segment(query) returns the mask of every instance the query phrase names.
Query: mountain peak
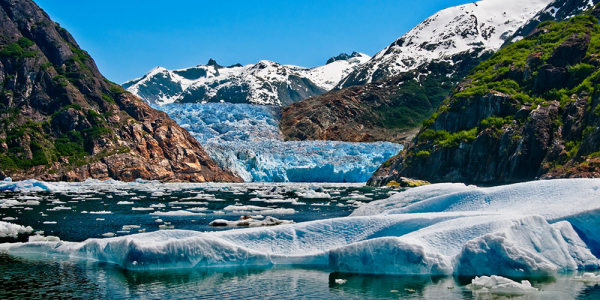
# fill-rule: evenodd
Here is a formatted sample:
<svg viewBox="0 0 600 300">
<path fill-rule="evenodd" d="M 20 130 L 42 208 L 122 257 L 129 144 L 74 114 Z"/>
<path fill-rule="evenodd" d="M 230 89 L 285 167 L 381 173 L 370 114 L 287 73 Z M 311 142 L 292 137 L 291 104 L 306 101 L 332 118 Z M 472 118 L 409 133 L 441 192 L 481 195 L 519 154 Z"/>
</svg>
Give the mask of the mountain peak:
<svg viewBox="0 0 600 300">
<path fill-rule="evenodd" d="M 352 54 L 348 55 L 347 53 L 342 53 L 337 56 L 331 58 L 327 60 L 326 64 L 328 64 L 332 63 L 336 61 L 344 60 L 348 60 L 355 57 L 361 57 L 362 55 L 362 54 L 355 51 L 353 51 Z"/>
<path fill-rule="evenodd" d="M 207 66 L 221 67 L 214 59 L 210 58 L 207 64 Z"/>
<path fill-rule="evenodd" d="M 166 114 L 154 109 L 121 87 L 104 78 L 87 52 L 81 49 L 71 35 L 52 20 L 31 0 L 0 0 L 0 41 L 15 41 L 3 46 L 0 55 L 0 78 L 14 78 L 3 87 L 3 97 L 10 95 L 10 101 L 3 100 L 0 109 L 0 136 L 4 137 L 0 145 L 0 180 L 9 177 L 17 180 L 34 179 L 49 181 L 82 181 L 88 178 L 130 181 L 139 178 L 153 180 L 201 182 L 208 181 L 241 181 L 240 177 L 219 168 L 197 141 Z M 20 80 L 21 74 L 28 74 L 26 80 Z M 187 153 L 183 157 L 173 153 Z M 6 51 L 14 48 L 19 51 Z"/>
</svg>

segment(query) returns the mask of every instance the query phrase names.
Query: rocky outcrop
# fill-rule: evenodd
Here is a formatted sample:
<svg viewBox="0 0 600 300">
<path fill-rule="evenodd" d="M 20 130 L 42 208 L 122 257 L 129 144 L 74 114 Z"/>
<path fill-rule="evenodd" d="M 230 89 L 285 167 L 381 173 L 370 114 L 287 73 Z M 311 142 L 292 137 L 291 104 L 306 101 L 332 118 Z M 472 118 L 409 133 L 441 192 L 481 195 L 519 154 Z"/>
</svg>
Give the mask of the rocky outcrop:
<svg viewBox="0 0 600 300">
<path fill-rule="evenodd" d="M 0 175 L 20 179 L 33 178 L 50 181 L 79 181 L 89 178 L 106 179 L 110 178 L 127 181 L 139 178 L 155 180 L 200 182 L 209 181 L 242 181 L 239 177 L 218 167 L 192 136 L 178 125 L 164 113 L 153 109 L 139 99 L 103 77 L 90 56 L 80 48 L 69 33 L 51 20 L 35 3 L 29 0 L 0 0 L 0 121 Z"/>
<path fill-rule="evenodd" d="M 467 75 L 480 62 L 490 56 L 491 52 L 470 51 L 454 56 L 452 61 L 434 61 L 412 71 L 403 73 L 397 76 L 361 86 L 354 86 L 329 92 L 325 94 L 294 103 L 282 109 L 281 129 L 287 140 L 330 140 L 356 142 L 388 141 L 398 143 L 404 143 L 410 140 L 418 131 L 423 121 L 429 118 L 435 109 L 450 92 L 453 86 Z"/>
<path fill-rule="evenodd" d="M 530 35 L 542 22 L 551 21 L 559 22 L 567 20 L 573 16 L 578 15 L 589 9 L 599 2 L 599 0 L 554 0 L 548 4 L 545 8 L 539 11 L 535 16 L 531 18 L 514 33 L 512 37 L 506 40 L 505 45 L 507 45 Z"/>
<path fill-rule="evenodd" d="M 543 23 L 529 38 L 506 47 L 478 67 L 460 84 L 456 87 L 451 97 L 446 99 L 403 153 L 386 162 L 373 176 L 369 182 L 374 185 L 383 185 L 403 177 L 417 178 L 433 182 L 462 182 L 488 184 L 500 184 L 546 178 L 585 177 L 596 177 L 600 175 L 600 112 L 598 108 L 600 101 L 598 73 L 600 69 L 599 50 L 593 41 L 600 39 L 600 28 L 598 20 L 587 14 L 559 23 Z"/>
<path fill-rule="evenodd" d="M 419 24 L 378 53 L 369 61 L 359 66 L 337 84 L 336 89 L 340 89 L 355 85 L 362 85 L 399 75 L 405 72 L 415 70 L 433 61 L 452 61 L 456 55 L 460 56 L 467 52 L 475 52 L 496 51 L 522 26 L 549 4 L 552 0 L 484 0 L 448 8 L 440 11 L 431 16 Z M 581 3 L 585 0 L 575 0 Z"/>
</svg>

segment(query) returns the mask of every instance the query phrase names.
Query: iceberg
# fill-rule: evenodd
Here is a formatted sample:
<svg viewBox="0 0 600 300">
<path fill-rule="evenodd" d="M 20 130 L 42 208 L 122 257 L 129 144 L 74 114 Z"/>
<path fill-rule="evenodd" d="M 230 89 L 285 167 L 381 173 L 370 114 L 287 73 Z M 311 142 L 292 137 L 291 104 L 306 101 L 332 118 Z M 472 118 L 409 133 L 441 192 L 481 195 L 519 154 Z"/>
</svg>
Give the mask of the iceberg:
<svg viewBox="0 0 600 300">
<path fill-rule="evenodd" d="M 371 143 L 357 143 L 326 141 L 284 141 L 284 137 L 279 128 L 279 121 L 281 117 L 281 107 L 243 104 L 215 103 L 197 104 L 171 104 L 154 107 L 164 111 L 181 126 L 186 129 L 201 143 L 212 159 L 216 161 L 220 166 L 234 171 L 248 182 L 366 182 L 379 166 L 389 158 L 402 150 L 402 145 L 385 142 Z"/>
<path fill-rule="evenodd" d="M 2 221 L 0 221 L 0 238 L 12 238 L 17 239 L 19 235 L 25 235 L 30 234 L 33 232 L 33 228 L 29 226 L 26 227 L 24 226 L 11 223 Z"/>
<path fill-rule="evenodd" d="M 549 276 L 568 271 L 599 268 L 593 235 L 586 234 L 597 230 L 597 216 L 600 209 L 600 179 L 569 179 L 565 180 L 539 181 L 489 188 L 482 188 L 457 184 L 442 184 L 415 188 L 387 199 L 364 204 L 352 216 L 276 226 L 212 232 L 201 232 L 185 230 L 170 230 L 101 239 L 90 239 L 83 242 L 40 242 L 0 244 L 0 250 L 13 254 L 39 253 L 80 258 L 115 263 L 127 269 L 203 268 L 284 265 L 314 265 L 326 267 L 333 271 L 381 274 L 408 274 L 530 276 Z M 253 211 L 252 205 L 243 208 Z"/>
<path fill-rule="evenodd" d="M 476 294 L 485 294 L 516 295 L 521 295 L 539 291 L 537 288 L 532 287 L 530 282 L 524 279 L 521 283 L 499 276 L 483 276 L 474 278 L 472 281 L 473 282 L 466 287 L 470 289 Z"/>
</svg>

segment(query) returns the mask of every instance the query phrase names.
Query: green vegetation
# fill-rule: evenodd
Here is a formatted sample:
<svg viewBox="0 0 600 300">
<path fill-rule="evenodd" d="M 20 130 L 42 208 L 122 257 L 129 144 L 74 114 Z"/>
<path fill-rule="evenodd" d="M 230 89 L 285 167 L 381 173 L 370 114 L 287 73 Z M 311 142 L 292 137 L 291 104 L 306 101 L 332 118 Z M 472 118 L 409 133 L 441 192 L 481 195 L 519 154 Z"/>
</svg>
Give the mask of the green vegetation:
<svg viewBox="0 0 600 300">
<path fill-rule="evenodd" d="M 30 40 L 26 38 L 22 37 L 17 42 L 6 45 L 0 52 L 0 57 L 10 57 L 16 59 L 20 59 L 32 57 L 36 55 L 37 51 L 32 51 L 26 50 L 36 44 Z"/>
<path fill-rule="evenodd" d="M 511 116 L 508 116 L 504 118 L 496 117 L 497 116 L 492 116 L 480 122 L 482 129 L 488 128 L 492 128 L 501 129 L 504 125 L 512 123 L 513 120 Z"/>
<path fill-rule="evenodd" d="M 444 130 L 437 130 L 428 129 L 420 133 L 418 137 L 420 142 L 431 142 L 435 145 L 445 148 L 453 148 L 457 147 L 462 143 L 472 143 L 476 139 L 478 130 L 474 128 L 470 130 L 465 130 L 453 133 L 450 133 Z"/>
<path fill-rule="evenodd" d="M 423 150 L 416 152 L 416 157 L 419 158 L 427 158 L 431 155 L 430 151 Z"/>
</svg>

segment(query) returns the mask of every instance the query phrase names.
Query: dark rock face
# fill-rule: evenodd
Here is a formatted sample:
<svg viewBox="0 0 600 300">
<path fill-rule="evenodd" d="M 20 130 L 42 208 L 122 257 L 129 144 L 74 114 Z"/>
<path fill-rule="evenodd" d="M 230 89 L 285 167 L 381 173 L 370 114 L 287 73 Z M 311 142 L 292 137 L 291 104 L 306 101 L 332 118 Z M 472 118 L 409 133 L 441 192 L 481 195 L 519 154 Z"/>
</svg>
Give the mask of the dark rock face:
<svg viewBox="0 0 600 300">
<path fill-rule="evenodd" d="M 218 167 L 190 134 L 179 126 L 163 112 L 156 111 L 139 99 L 103 77 L 89 55 L 79 47 L 70 34 L 51 20 L 36 4 L 29 0 L 0 0 L 0 80 L 3 84 L 0 88 L 0 177 L 9 176 L 17 180 L 31 178 L 52 181 L 62 180 L 79 181 L 89 178 L 106 179 L 110 178 L 128 181 L 138 178 L 154 180 L 202 182 L 207 181 L 242 181 L 239 177 Z"/>
<path fill-rule="evenodd" d="M 592 47 L 590 41 L 600 37 L 600 27 L 597 19 L 587 16 L 579 16 L 564 22 L 544 25 L 528 38 L 506 47 L 476 68 L 454 91 L 452 96 L 445 100 L 429 122 L 402 153 L 383 164 L 368 182 L 373 185 L 384 185 L 401 177 L 409 177 L 435 182 L 461 182 L 485 184 L 501 184 L 548 178 L 587 177 L 600 177 L 600 110 L 596 107 L 600 102 L 600 96 L 594 92 L 600 85 L 596 72 L 600 70 L 599 49 Z"/>
<path fill-rule="evenodd" d="M 515 39 L 515 37 L 526 37 L 533 34 L 537 34 L 536 29 L 539 24 L 546 21 L 554 21 L 558 22 L 566 20 L 571 17 L 580 14 L 599 2 L 599 0 L 555 0 L 549 4 L 534 17 L 532 18 L 524 25 L 515 32 L 512 37 L 507 39 L 505 45 L 512 43 Z"/>
<path fill-rule="evenodd" d="M 451 91 L 452 86 L 461 80 L 481 61 L 490 56 L 490 52 L 469 52 L 454 56 L 452 64 L 444 61 L 435 61 L 410 72 L 403 73 L 397 76 L 361 86 L 353 86 L 339 90 L 335 90 L 318 96 L 294 103 L 282 109 L 282 119 L 280 126 L 287 140 L 330 140 L 356 142 L 365 142 L 386 141 L 403 143 L 413 138 L 423 121 L 430 117 L 434 110 Z"/>
</svg>

